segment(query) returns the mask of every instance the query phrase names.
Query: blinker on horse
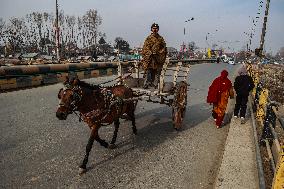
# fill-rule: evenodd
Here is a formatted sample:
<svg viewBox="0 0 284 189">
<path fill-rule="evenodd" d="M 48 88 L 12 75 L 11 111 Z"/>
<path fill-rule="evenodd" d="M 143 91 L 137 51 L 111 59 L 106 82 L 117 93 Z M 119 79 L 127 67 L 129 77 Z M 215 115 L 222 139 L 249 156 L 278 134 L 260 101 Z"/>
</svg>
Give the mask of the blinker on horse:
<svg viewBox="0 0 284 189">
<path fill-rule="evenodd" d="M 60 100 L 59 106 L 56 112 L 56 117 L 61 120 L 66 120 L 68 115 L 74 113 L 79 112 L 79 116 L 90 128 L 91 132 L 86 149 L 85 155 L 81 165 L 80 166 L 80 174 L 86 172 L 86 167 L 90 151 L 91 151 L 94 140 L 96 140 L 98 143 L 106 148 L 114 148 L 116 140 L 120 122 L 119 121 L 120 118 L 125 118 L 132 121 L 132 129 L 134 134 L 137 134 L 137 131 L 135 123 L 135 116 L 134 112 L 136 107 L 137 101 L 130 99 L 134 97 L 133 90 L 123 85 L 118 85 L 111 87 L 102 87 L 95 85 L 91 85 L 78 79 L 74 79 L 70 81 L 68 77 L 67 77 L 64 83 L 64 88 L 60 89 L 58 96 Z M 114 123 L 115 128 L 110 145 L 105 140 L 101 139 L 98 133 L 101 126 L 111 124 Z"/>
</svg>

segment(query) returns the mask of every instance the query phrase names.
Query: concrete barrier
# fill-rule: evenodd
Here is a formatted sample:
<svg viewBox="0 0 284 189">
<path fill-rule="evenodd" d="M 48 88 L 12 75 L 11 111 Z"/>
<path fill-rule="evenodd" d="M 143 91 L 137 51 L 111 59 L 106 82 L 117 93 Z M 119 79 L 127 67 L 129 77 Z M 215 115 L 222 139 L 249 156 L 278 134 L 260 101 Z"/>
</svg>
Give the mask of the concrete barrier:
<svg viewBox="0 0 284 189">
<path fill-rule="evenodd" d="M 17 76 L 12 76 L 4 77 L 0 78 L 0 90 L 15 89 L 20 88 L 33 87 L 43 85 L 52 84 L 60 82 L 62 82 L 65 80 L 66 76 L 72 77 L 76 76 L 80 79 L 84 79 L 96 77 L 107 76 L 117 74 L 117 69 L 115 68 L 103 68 L 101 69 L 93 70 L 77 71 L 61 72 L 63 73 L 58 72 L 41 74 L 25 75 L 20 76 L 16 77 Z"/>
<path fill-rule="evenodd" d="M 7 67 L 9 66 L 0 67 L 0 90 L 14 89 L 19 88 L 31 87 L 36 86 L 63 82 L 66 76 L 76 76 L 80 79 L 83 79 L 96 77 L 113 75 L 117 73 L 118 62 L 91 62 L 87 63 L 80 63 L 60 64 L 38 65 L 22 65 Z M 178 62 L 181 62 L 189 64 L 196 64 L 201 63 L 216 62 L 216 59 L 191 59 L 189 60 L 170 60 L 170 64 L 174 64 Z M 134 63 L 134 61 L 127 62 L 121 62 L 122 67 L 126 67 Z"/>
<path fill-rule="evenodd" d="M 40 65 L 26 65 L 18 66 L 4 67 L 0 67 L 0 77 L 16 77 L 28 75 L 43 74 L 51 73 L 66 72 L 74 71 L 75 72 L 87 70 L 107 69 L 108 68 L 117 68 L 117 62 L 91 62 L 89 63 L 80 63 L 60 64 Z M 133 62 L 121 62 L 122 66 L 127 66 L 131 64 Z"/>
</svg>

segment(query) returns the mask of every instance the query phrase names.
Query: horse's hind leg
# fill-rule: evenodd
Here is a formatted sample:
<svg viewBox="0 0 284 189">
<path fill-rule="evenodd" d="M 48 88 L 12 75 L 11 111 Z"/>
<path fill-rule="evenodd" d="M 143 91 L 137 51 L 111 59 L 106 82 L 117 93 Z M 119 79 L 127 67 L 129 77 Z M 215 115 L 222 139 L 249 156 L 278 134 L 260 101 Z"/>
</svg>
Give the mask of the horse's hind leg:
<svg viewBox="0 0 284 189">
<path fill-rule="evenodd" d="M 135 109 L 131 109 L 130 113 L 129 114 L 130 119 L 132 122 L 132 129 L 134 134 L 137 135 L 137 131 L 135 118 L 135 114 L 134 113 Z"/>
<path fill-rule="evenodd" d="M 114 131 L 112 139 L 110 143 L 109 148 L 115 148 L 115 144 L 117 137 L 117 135 L 120 123 L 118 118 L 117 120 L 114 121 L 115 130 Z"/>
<path fill-rule="evenodd" d="M 95 138 L 96 141 L 99 142 L 100 145 L 106 148 L 110 147 L 109 146 L 109 144 L 104 140 L 100 138 L 98 134 L 97 134 Z"/>
<path fill-rule="evenodd" d="M 134 134 L 137 135 L 137 130 L 135 122 L 135 118 L 134 115 L 131 119 L 133 120 L 131 120 L 132 122 L 132 129 Z"/>
</svg>

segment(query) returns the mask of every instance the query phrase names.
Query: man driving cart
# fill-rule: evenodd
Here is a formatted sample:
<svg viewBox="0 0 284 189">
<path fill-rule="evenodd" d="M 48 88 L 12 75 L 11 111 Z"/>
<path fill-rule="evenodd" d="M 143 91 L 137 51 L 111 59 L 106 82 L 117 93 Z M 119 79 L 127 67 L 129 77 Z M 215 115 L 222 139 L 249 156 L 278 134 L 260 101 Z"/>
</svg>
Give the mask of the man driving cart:
<svg viewBox="0 0 284 189">
<path fill-rule="evenodd" d="M 158 34 L 159 29 L 159 25 L 155 23 L 154 22 L 151 26 L 151 32 L 152 32 L 146 39 L 143 46 L 142 52 L 142 56 L 143 58 L 142 63 L 144 70 L 144 79 L 145 79 L 143 88 L 148 89 L 146 88 L 153 87 L 157 88 L 162 68 L 165 61 L 167 52 L 166 45 L 165 41 L 164 41 L 163 37 Z"/>
</svg>

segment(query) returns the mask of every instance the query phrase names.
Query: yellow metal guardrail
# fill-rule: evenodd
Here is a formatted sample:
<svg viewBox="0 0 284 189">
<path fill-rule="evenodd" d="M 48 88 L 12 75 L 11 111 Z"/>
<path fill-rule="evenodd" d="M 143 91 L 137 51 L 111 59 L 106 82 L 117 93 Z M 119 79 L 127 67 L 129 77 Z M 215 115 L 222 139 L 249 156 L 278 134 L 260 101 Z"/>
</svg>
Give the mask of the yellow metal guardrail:
<svg viewBox="0 0 284 189">
<path fill-rule="evenodd" d="M 252 93 L 254 100 L 254 108 L 256 112 L 256 117 L 262 128 L 262 132 L 261 141 L 265 143 L 266 145 L 272 168 L 274 175 L 272 186 L 273 189 L 284 189 L 284 145 L 280 146 L 277 135 L 274 129 L 276 126 L 276 120 L 278 120 L 280 124 L 282 124 L 278 115 L 275 107 L 277 107 L 277 103 L 269 101 L 269 90 L 263 87 L 262 83 L 260 82 L 259 77 L 257 65 L 247 64 L 246 63 L 248 74 L 252 77 L 256 87 L 255 88 Z M 283 124 L 281 128 L 284 128 Z"/>
<path fill-rule="evenodd" d="M 276 169 L 276 173 L 274 177 L 272 188 L 275 189 L 283 189 L 284 187 L 284 149 L 283 149 L 284 147 L 282 146 L 282 151 L 279 157 Z"/>
</svg>

